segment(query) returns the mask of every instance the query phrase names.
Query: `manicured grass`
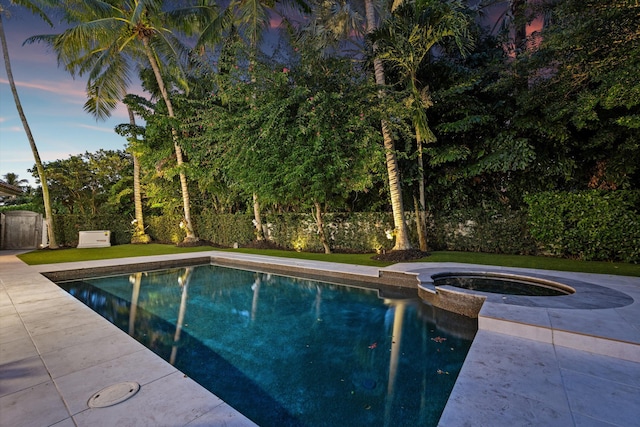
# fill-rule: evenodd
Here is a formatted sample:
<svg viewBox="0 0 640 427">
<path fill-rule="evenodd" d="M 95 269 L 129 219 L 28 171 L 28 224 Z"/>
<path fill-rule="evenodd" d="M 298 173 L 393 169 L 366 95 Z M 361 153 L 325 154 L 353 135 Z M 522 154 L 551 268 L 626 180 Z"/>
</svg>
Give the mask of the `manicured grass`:
<svg viewBox="0 0 640 427">
<path fill-rule="evenodd" d="M 550 257 L 534 256 L 510 255 L 482 253 L 462 252 L 433 252 L 432 255 L 423 260 L 429 262 L 458 262 L 487 265 L 510 267 L 533 268 L 546 270 L 569 271 L 602 274 L 608 274 L 640 277 L 640 264 L 634 264 L 617 262 L 583 261 Z"/>
<path fill-rule="evenodd" d="M 539 269 L 633 276 L 640 277 L 640 265 L 636 264 L 606 262 L 582 261 L 545 257 L 462 252 L 447 252 L 441 251 L 416 261 L 423 262 L 453 262 L 512 267 L 535 268 Z M 207 246 L 194 247 L 177 247 L 173 245 L 149 244 L 147 245 L 121 245 L 104 248 L 45 250 L 39 250 L 19 255 L 20 259 L 30 265 L 130 257 L 194 252 L 212 250 L 218 250 Z M 371 258 L 373 254 L 327 254 L 240 248 L 242 249 L 225 249 L 225 251 L 323 261 L 382 267 L 391 264 L 387 262 L 376 261 Z"/>
<path fill-rule="evenodd" d="M 29 252 L 18 256 L 21 260 L 30 265 L 70 262 L 131 257 L 184 253 L 201 251 L 211 249 L 207 247 L 187 247 L 183 248 L 172 245 L 157 244 L 139 245 L 120 245 L 103 248 L 87 248 L 81 249 L 75 248 L 51 250 L 46 249 Z"/>
</svg>

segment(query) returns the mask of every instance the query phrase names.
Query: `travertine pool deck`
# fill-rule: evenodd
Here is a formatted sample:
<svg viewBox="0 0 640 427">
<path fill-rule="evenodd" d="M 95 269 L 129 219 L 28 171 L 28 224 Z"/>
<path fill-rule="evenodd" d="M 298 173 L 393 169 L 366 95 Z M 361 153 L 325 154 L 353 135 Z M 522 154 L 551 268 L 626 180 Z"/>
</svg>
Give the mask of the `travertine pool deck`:
<svg viewBox="0 0 640 427">
<path fill-rule="evenodd" d="M 320 274 L 324 271 L 364 277 L 379 277 L 378 268 L 249 255 L 216 251 L 187 254 L 36 266 L 27 266 L 15 256 L 16 252 L 0 251 L 0 426 L 252 426 L 252 422 L 123 332 L 59 288 L 39 273 L 183 259 L 206 257 L 257 264 Z M 512 300 L 508 297 L 492 296 L 484 303 L 478 318 L 479 329 L 440 421 L 440 426 L 639 426 L 640 414 L 640 278 L 508 268 L 510 272 L 545 275 L 586 282 L 590 291 L 579 294 L 583 300 L 577 307 Z M 89 408 L 87 402 L 91 395 L 105 387 L 123 381 L 135 381 L 142 385 L 140 391 L 128 401 L 106 408 Z M 409 263 L 390 266 L 385 272 L 411 273 L 424 278 L 441 271 L 485 270 L 489 267 L 464 264 Z"/>
</svg>

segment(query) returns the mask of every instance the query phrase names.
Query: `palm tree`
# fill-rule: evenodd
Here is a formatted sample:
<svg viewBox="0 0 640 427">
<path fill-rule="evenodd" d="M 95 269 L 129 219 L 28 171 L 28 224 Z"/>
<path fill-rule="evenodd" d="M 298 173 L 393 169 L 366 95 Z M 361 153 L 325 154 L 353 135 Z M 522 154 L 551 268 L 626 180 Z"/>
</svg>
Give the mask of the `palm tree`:
<svg viewBox="0 0 640 427">
<path fill-rule="evenodd" d="M 50 249 L 58 249 L 55 236 L 55 227 L 53 219 L 53 212 L 51 206 L 48 183 L 46 179 L 45 169 L 43 165 L 32 133 L 20 101 L 12 71 L 5 32 L 2 20 L 3 15 L 8 15 L 9 11 L 4 5 L 0 4 L 0 42 L 2 46 L 3 55 L 7 76 L 17 110 L 20 117 L 31 148 L 42 189 L 45 212 L 45 219 L 47 226 L 48 240 Z M 25 7 L 33 13 L 37 15 L 50 25 L 53 25 L 40 7 L 44 2 L 38 2 L 34 0 L 12 0 L 11 3 L 20 5 Z"/>
<path fill-rule="evenodd" d="M 7 184 L 20 188 L 24 190 L 28 184 L 28 180 L 26 179 L 20 179 L 18 175 L 19 174 L 12 173 L 10 172 L 3 175 L 4 181 Z"/>
<path fill-rule="evenodd" d="M 86 111 L 101 119 L 108 117 L 117 104 L 125 95 L 129 84 L 132 65 L 151 68 L 170 119 L 175 119 L 175 114 L 163 75 L 170 69 L 172 81 L 186 90 L 185 70 L 181 62 L 186 56 L 186 50 L 168 26 L 170 16 L 182 17 L 181 22 L 173 22 L 174 28 L 189 29 L 187 15 L 179 13 L 170 14 L 164 10 L 164 0 L 125 0 L 113 1 L 91 0 L 65 0 L 59 5 L 66 20 L 72 26 L 61 34 L 30 37 L 27 42 L 45 42 L 52 46 L 58 57 L 58 61 L 73 75 L 88 75 Z M 178 140 L 178 133 L 174 126 L 172 130 L 176 160 L 179 170 L 186 234 L 185 243 L 197 241 L 191 219 L 189 194 L 182 150 Z M 189 12 L 195 11 L 190 7 Z"/>
<path fill-rule="evenodd" d="M 404 208 L 402 196 L 401 179 L 395 147 L 395 143 L 388 123 L 383 120 L 381 124 L 385 153 L 390 195 L 394 224 L 395 244 L 392 250 L 408 250 L 412 248 L 408 237 L 408 232 L 404 216 Z M 378 28 L 374 7 L 373 0 L 365 0 L 366 24 L 366 30 L 367 34 L 372 34 Z M 381 86 L 385 86 L 386 82 L 383 63 L 379 57 L 374 56 L 374 73 L 376 84 Z M 377 46 L 374 44 L 373 48 L 375 53 Z"/>
<path fill-rule="evenodd" d="M 426 220 L 425 215 L 426 204 L 424 174 L 423 143 L 435 142 L 436 138 L 428 124 L 426 109 L 432 105 L 428 92 L 418 80 L 418 71 L 428 58 L 432 48 L 448 39 L 453 39 L 461 52 L 465 54 L 471 39 L 467 30 L 470 23 L 469 19 L 462 11 L 462 5 L 459 1 L 425 0 L 418 6 L 415 2 L 396 5 L 392 15 L 373 36 L 377 49 L 377 57 L 396 71 L 399 79 L 403 82 L 408 93 L 407 105 L 410 110 L 416 138 L 418 166 L 419 200 L 418 214 L 416 219 L 421 251 L 427 251 L 425 231 Z"/>
<path fill-rule="evenodd" d="M 364 0 L 364 4 L 355 1 L 345 0 L 322 1 L 318 6 L 319 10 L 315 17 L 303 31 L 303 37 L 312 37 L 317 39 L 315 42 L 319 49 L 335 50 L 345 38 L 357 47 L 364 49 L 364 47 L 354 43 L 353 35 L 365 36 L 373 33 L 378 29 L 377 15 L 376 11 L 380 9 L 374 0 Z M 395 242 L 393 250 L 411 250 L 411 244 L 408 237 L 408 231 L 404 216 L 404 208 L 402 192 L 400 171 L 393 137 L 388 121 L 382 120 L 381 126 L 389 186 L 390 199 L 393 213 Z M 382 87 L 386 87 L 386 81 L 383 63 L 381 59 L 374 56 L 374 76 L 376 84 Z M 379 96 L 384 96 L 382 88 Z M 376 47 L 374 43 L 374 52 Z"/>
<path fill-rule="evenodd" d="M 494 18 L 495 22 L 492 31 L 495 31 L 498 27 L 508 35 L 509 39 L 507 48 L 515 57 L 527 50 L 527 26 L 537 17 L 544 15 L 544 6 L 550 0 L 483 0 L 479 5 L 480 11 L 486 8 L 501 8 L 500 14 Z"/>
<path fill-rule="evenodd" d="M 127 109 L 129 117 L 129 125 L 124 130 L 120 127 L 116 128 L 117 133 L 126 134 L 129 138 L 129 150 L 132 156 L 133 162 L 134 201 L 134 210 L 135 214 L 134 223 L 134 231 L 132 236 L 131 243 L 149 243 L 151 240 L 150 236 L 145 233 L 144 218 L 142 206 L 142 196 L 140 180 L 140 167 L 139 154 L 136 148 L 137 136 L 140 130 L 136 124 L 134 112 L 129 104 L 127 104 Z"/>
</svg>

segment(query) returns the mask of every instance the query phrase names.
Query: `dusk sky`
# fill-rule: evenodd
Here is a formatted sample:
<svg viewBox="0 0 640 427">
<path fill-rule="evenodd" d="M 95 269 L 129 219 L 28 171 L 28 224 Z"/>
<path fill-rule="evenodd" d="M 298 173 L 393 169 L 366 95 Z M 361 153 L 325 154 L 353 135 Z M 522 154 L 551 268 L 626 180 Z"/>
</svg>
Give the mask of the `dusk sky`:
<svg viewBox="0 0 640 427">
<path fill-rule="evenodd" d="M 113 132 L 116 125 L 129 122 L 126 110 L 122 104 L 107 121 L 98 121 L 82 109 L 86 101 L 85 78 L 78 77 L 74 80 L 67 72 L 58 67 L 55 55 L 43 44 L 21 45 L 29 36 L 59 32 L 20 9 L 12 7 L 12 17 L 3 16 L 4 29 L 7 36 L 11 66 L 21 102 L 43 162 L 53 161 L 86 152 L 94 152 L 100 149 L 124 149 L 127 140 Z M 17 173 L 20 179 L 28 179 L 31 185 L 35 187 L 35 180 L 27 170 L 34 166 L 34 159 L 24 130 L 16 109 L 7 78 L 4 59 L 0 73 L 0 180 L 8 173 Z"/>
</svg>

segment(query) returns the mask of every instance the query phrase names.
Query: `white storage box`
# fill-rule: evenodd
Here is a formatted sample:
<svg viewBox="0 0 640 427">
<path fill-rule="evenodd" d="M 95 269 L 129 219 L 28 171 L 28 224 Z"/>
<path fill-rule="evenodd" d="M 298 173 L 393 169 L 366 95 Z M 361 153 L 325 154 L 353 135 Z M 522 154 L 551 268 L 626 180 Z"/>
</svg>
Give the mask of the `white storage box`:
<svg viewBox="0 0 640 427">
<path fill-rule="evenodd" d="M 98 230 L 96 231 L 79 231 L 79 242 L 77 248 L 88 248 L 107 247 L 111 246 L 110 241 L 110 230 Z"/>
</svg>

